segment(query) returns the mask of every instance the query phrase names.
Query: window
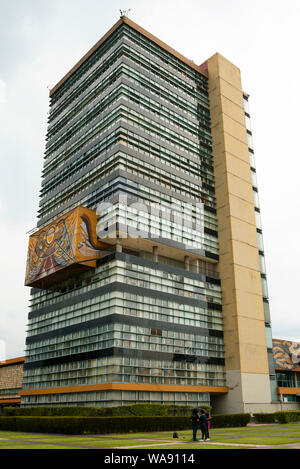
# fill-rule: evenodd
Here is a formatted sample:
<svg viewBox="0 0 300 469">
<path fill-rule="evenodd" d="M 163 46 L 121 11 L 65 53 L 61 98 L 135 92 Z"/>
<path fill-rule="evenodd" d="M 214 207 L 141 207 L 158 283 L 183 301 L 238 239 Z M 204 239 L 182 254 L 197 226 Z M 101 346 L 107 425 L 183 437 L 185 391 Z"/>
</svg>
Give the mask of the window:
<svg viewBox="0 0 300 469">
<path fill-rule="evenodd" d="M 294 377 L 293 373 L 289 372 L 277 372 L 276 375 L 278 387 L 294 387 L 295 385 L 294 381 Z"/>
<path fill-rule="evenodd" d="M 151 328 L 151 335 L 155 335 L 162 336 L 162 331 L 161 329 Z"/>
</svg>

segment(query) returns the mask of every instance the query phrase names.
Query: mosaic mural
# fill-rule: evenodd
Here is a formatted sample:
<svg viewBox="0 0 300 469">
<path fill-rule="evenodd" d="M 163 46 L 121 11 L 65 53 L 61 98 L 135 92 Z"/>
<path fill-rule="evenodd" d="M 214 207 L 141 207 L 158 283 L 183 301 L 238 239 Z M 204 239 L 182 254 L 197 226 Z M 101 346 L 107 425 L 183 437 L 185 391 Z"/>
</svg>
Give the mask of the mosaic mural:
<svg viewBox="0 0 300 469">
<path fill-rule="evenodd" d="M 276 339 L 273 339 L 273 353 L 275 364 L 275 368 L 278 368 L 286 370 L 293 370 L 296 368 L 300 367 L 300 343 L 296 342 L 289 341 Z"/>
<path fill-rule="evenodd" d="M 82 207 L 77 207 L 32 235 L 29 240 L 26 270 L 25 285 L 33 286 L 43 279 L 72 265 L 78 265 L 88 267 L 95 267 L 97 259 L 102 257 L 110 253 L 105 244 L 98 241 L 96 231 L 97 216 L 95 211 Z"/>
</svg>

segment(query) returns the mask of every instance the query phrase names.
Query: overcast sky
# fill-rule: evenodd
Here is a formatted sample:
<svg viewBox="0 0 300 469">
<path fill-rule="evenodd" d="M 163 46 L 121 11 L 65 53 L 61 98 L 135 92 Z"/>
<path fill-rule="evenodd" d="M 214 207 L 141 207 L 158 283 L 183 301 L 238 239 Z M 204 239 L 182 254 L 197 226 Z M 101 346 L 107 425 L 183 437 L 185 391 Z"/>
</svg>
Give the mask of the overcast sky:
<svg viewBox="0 0 300 469">
<path fill-rule="evenodd" d="M 300 0 L 254 0 L 137 0 L 0 0 L 0 240 L 1 244 L 0 295 L 0 346 L 5 343 L 6 359 L 23 355 L 29 302 L 29 288 L 23 287 L 27 252 L 28 231 L 35 228 L 49 106 L 49 91 L 62 77 L 107 31 L 119 18 L 119 9 L 131 9 L 128 17 L 199 65 L 218 51 L 241 69 L 243 88 L 250 96 L 250 106 L 262 218 L 272 323 L 273 337 L 300 340 L 300 316 L 298 299 L 300 254 L 299 241 L 299 227 L 300 150 L 298 145 L 299 127 L 299 77 L 300 73 L 299 46 Z"/>
</svg>

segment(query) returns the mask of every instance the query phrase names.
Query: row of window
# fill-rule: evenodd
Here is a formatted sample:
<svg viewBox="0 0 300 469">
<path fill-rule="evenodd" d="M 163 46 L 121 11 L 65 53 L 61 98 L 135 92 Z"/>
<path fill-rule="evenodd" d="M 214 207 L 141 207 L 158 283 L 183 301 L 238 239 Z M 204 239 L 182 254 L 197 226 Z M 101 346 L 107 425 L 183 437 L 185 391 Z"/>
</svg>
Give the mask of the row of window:
<svg viewBox="0 0 300 469">
<path fill-rule="evenodd" d="M 189 361 L 176 361 L 156 360 L 133 357 L 124 357 L 116 356 L 114 357 L 104 357 L 85 360 L 80 360 L 43 366 L 42 368 L 26 368 L 26 373 L 27 377 L 36 377 L 40 375 L 45 375 L 58 379 L 62 377 L 61 373 L 64 373 L 76 371 L 77 375 L 72 375 L 73 377 L 90 376 L 94 374 L 96 368 L 96 375 L 101 374 L 105 374 L 108 372 L 119 372 L 124 369 L 126 373 L 133 372 L 137 374 L 139 370 L 146 368 L 154 376 L 160 375 L 166 369 L 169 377 L 170 370 L 184 370 L 192 372 L 202 373 L 201 376 L 214 377 L 219 373 L 224 373 L 224 366 L 215 364 L 200 363 Z"/>
<path fill-rule="evenodd" d="M 103 159 L 116 143 L 120 137 L 122 130 L 121 128 L 117 128 L 110 133 L 102 137 L 100 141 L 93 145 L 81 155 L 73 154 L 71 161 L 66 156 L 66 159 L 61 161 L 57 166 L 55 165 L 49 169 L 49 171 L 44 170 L 44 178 L 42 186 L 41 195 L 42 198 L 58 186 L 72 177 L 84 168 L 93 162 L 97 159 Z"/>
<path fill-rule="evenodd" d="M 86 293 L 94 282 L 98 282 L 99 278 L 99 273 L 103 272 L 111 268 L 110 265 L 115 266 L 124 273 L 125 271 L 127 277 L 138 278 L 147 282 L 150 277 L 161 278 L 174 281 L 175 287 L 183 290 L 184 285 L 192 285 L 196 287 L 205 288 L 208 293 L 213 290 L 216 296 L 220 290 L 219 282 L 211 281 L 205 281 L 198 279 L 196 282 L 188 277 L 183 262 L 176 260 L 158 256 L 158 261 L 159 265 L 156 269 L 152 269 L 139 263 L 139 257 L 126 254 L 129 260 L 118 262 L 114 264 L 104 264 L 95 268 L 92 274 L 88 272 L 83 273 L 74 280 L 71 279 L 60 283 L 58 288 L 50 289 L 52 290 L 36 289 L 32 294 L 30 300 L 32 310 L 35 306 L 42 307 L 51 304 L 54 302 L 68 299 L 79 293 Z M 199 259 L 197 270 L 193 269 L 194 263 L 189 264 L 191 272 L 217 279 L 220 277 L 213 267 L 215 265 Z M 153 254 L 149 252 L 141 252 L 142 259 L 153 261 Z M 178 273 L 170 273 L 166 268 L 168 265 L 182 270 Z M 80 288 L 84 290 L 75 291 Z"/>
<path fill-rule="evenodd" d="M 166 51 L 154 43 L 138 32 L 127 26 L 124 29 L 124 34 L 128 40 L 132 43 L 133 46 L 139 46 L 142 51 L 146 51 L 151 54 L 154 58 L 158 58 L 164 63 L 173 68 L 183 76 L 187 78 L 196 82 L 197 86 L 202 87 L 207 93 L 208 85 L 208 81 L 206 77 L 197 71 L 187 65 L 179 59 L 178 59 L 172 54 Z"/>
<path fill-rule="evenodd" d="M 102 99 L 97 100 L 92 108 L 84 111 L 78 119 L 66 126 L 64 124 L 65 129 L 60 130 L 57 134 L 48 133 L 47 137 L 48 141 L 46 145 L 46 153 L 48 159 L 52 153 L 73 139 L 74 141 L 75 134 L 79 136 L 84 133 L 86 128 L 96 122 L 99 121 L 104 112 L 108 109 L 120 99 L 124 97 L 125 93 L 121 84 L 110 93 Z"/>
<path fill-rule="evenodd" d="M 122 324 L 109 324 L 105 325 L 43 340 L 27 344 L 26 350 L 26 357 L 27 362 L 41 360 L 97 350 L 101 350 L 113 347 L 118 347 L 133 350 L 142 350 L 169 353 L 196 355 L 198 357 L 211 357 L 224 358 L 224 353 L 223 340 L 218 337 L 214 337 L 202 336 L 194 334 L 181 333 L 160 329 L 152 329 L 139 326 L 126 325 Z"/>
<path fill-rule="evenodd" d="M 185 191 L 177 185 L 172 185 L 172 191 L 167 191 L 169 195 L 148 187 L 140 182 L 136 183 L 128 179 L 117 176 L 96 190 L 91 192 L 86 196 L 82 195 L 82 199 L 76 200 L 76 203 L 66 205 L 71 199 L 82 192 L 87 190 L 91 186 L 95 185 L 95 182 L 91 182 L 87 177 L 86 186 L 82 187 L 79 183 L 70 184 L 70 190 L 73 189 L 73 195 L 69 192 L 66 194 L 65 198 L 61 200 L 60 194 L 54 197 L 44 204 L 39 211 L 39 218 L 47 220 L 47 224 L 54 218 L 57 213 L 63 214 L 80 204 L 96 210 L 99 203 L 109 201 L 109 198 L 117 195 L 116 187 L 121 190 L 123 185 L 124 189 L 120 194 L 124 198 L 127 194 L 130 198 L 135 197 L 137 202 L 142 203 L 151 207 L 156 201 L 165 206 L 168 205 L 166 201 L 171 199 L 171 206 L 178 202 L 175 196 L 184 198 L 193 202 L 201 207 L 204 205 L 205 221 L 203 226 L 216 230 L 217 223 L 215 214 L 207 211 L 205 207 L 215 206 L 215 202 L 210 202 L 205 194 L 198 193 L 197 195 L 190 192 Z M 110 160 L 110 165 L 101 172 L 103 177 L 113 173 L 119 168 L 117 162 Z M 97 170 L 100 168 L 96 168 L 93 173 L 96 180 L 98 176 Z M 140 178 L 138 173 L 138 178 L 147 184 L 148 178 Z M 105 189 L 108 189 L 108 196 L 100 195 L 105 193 Z M 120 180 L 125 181 L 125 184 L 118 184 Z M 138 187 L 138 189 L 132 187 L 135 183 Z M 162 184 L 160 184 L 163 190 L 166 187 Z M 57 211 L 61 206 L 62 208 L 60 212 Z M 153 195 L 155 199 L 149 198 Z M 63 207 L 66 207 L 64 211 Z M 210 207 L 214 210 L 214 207 Z"/>
<path fill-rule="evenodd" d="M 123 46 L 123 55 L 130 59 L 135 64 L 139 70 L 144 69 L 148 73 L 155 75 L 156 80 L 159 79 L 167 83 L 175 89 L 177 93 L 180 92 L 189 96 L 194 99 L 198 99 L 204 106 L 209 106 L 208 93 L 201 85 L 197 86 L 194 80 L 186 80 L 171 72 L 171 70 L 167 67 L 160 66 L 157 62 L 157 57 L 146 57 L 142 49 L 138 52 L 134 43 L 129 46 L 125 43 Z"/>
<path fill-rule="evenodd" d="M 157 138 L 182 151 L 189 154 L 194 155 L 198 159 L 202 151 L 211 157 L 211 150 L 210 143 L 205 141 L 201 136 L 198 143 L 164 126 L 159 122 L 154 121 L 147 116 L 137 112 L 124 104 L 121 103 L 99 122 L 88 130 L 79 132 L 84 135 L 78 137 L 75 141 L 64 148 L 59 154 L 57 149 L 47 155 L 49 159 L 51 155 L 51 164 L 57 163 L 66 153 L 70 156 L 74 153 L 88 144 L 92 138 L 96 136 L 99 138 L 102 133 L 108 129 L 120 119 L 150 135 Z M 45 170 L 47 169 L 45 164 Z"/>
<path fill-rule="evenodd" d="M 152 360 L 144 360 L 136 358 L 114 357 L 104 357 L 86 361 L 65 363 L 39 368 L 25 369 L 23 381 L 23 389 L 40 388 L 47 388 L 57 386 L 68 386 L 84 384 L 98 384 L 108 382 L 120 382 L 158 384 L 183 384 L 205 386 L 225 386 L 225 370 L 223 365 L 210 365 L 198 363 L 164 361 Z"/>
<path fill-rule="evenodd" d="M 255 165 L 253 146 L 253 141 L 252 136 L 250 115 L 249 110 L 249 104 L 248 100 L 244 96 L 243 103 L 244 101 L 245 119 L 247 134 L 249 151 L 249 155 L 251 170 L 251 177 L 253 189 L 253 193 L 255 210 L 255 220 L 257 229 L 257 241 L 259 253 L 260 269 L 262 276 L 261 280 L 262 290 L 262 295 L 266 300 L 269 296 L 268 291 L 268 286 L 266 278 L 266 268 L 264 254 L 264 249 L 263 236 L 261 231 L 262 227 L 259 204 L 259 199 L 257 189 L 258 185 L 257 181 Z M 269 314 L 265 315 L 267 323 L 270 319 Z M 268 331 L 267 334 L 268 337 Z"/>
<path fill-rule="evenodd" d="M 60 163 L 55 160 L 53 163 L 52 159 L 49 163 L 46 159 L 44 171 L 47 172 L 52 168 L 53 168 L 54 163 L 56 165 Z M 207 153 L 207 149 L 205 148 L 201 150 L 200 155 L 201 153 L 205 155 Z M 180 106 L 184 108 L 186 101 L 182 101 L 184 102 L 180 103 Z M 209 152 L 209 157 L 211 157 L 210 153 Z M 64 155 L 62 155 L 62 158 L 64 158 Z M 70 150 L 69 152 L 69 157 L 70 155 Z"/>
<path fill-rule="evenodd" d="M 63 327 L 79 324 L 113 314 L 123 314 L 134 317 L 159 321 L 163 321 L 178 324 L 219 330 L 223 331 L 223 320 L 221 311 L 217 310 L 206 310 L 198 306 L 186 305 L 140 295 L 136 294 L 135 295 L 124 292 L 115 292 L 105 294 L 95 298 L 78 302 L 73 305 L 62 307 L 54 311 L 42 314 L 29 320 L 27 337 L 59 329 Z"/>
<path fill-rule="evenodd" d="M 41 197 L 43 197 L 61 183 L 64 182 L 97 158 L 106 153 L 115 144 L 119 143 L 139 153 L 166 165 L 199 179 L 213 189 L 214 187 L 213 167 L 201 158 L 197 162 L 181 156 L 174 152 L 143 137 L 139 134 L 120 127 L 108 135 L 81 156 L 73 160 L 71 164 L 64 168 L 42 186 Z M 131 161 L 137 158 L 125 153 L 120 152 L 125 160 Z M 53 165 L 52 171 L 65 163 L 63 160 L 55 169 Z M 45 171 L 45 175 L 49 180 L 49 173 Z"/>
<path fill-rule="evenodd" d="M 63 117 L 53 125 L 50 125 L 48 131 L 48 139 L 54 136 L 56 132 L 64 126 L 71 115 L 74 116 L 75 114 L 73 107 L 82 109 L 82 104 L 78 105 L 78 94 L 83 95 L 83 90 L 81 86 L 75 90 L 77 98 L 74 102 L 75 96 L 68 95 L 67 102 L 63 102 L 60 107 L 60 111 L 65 110 Z M 99 86 L 98 82 L 101 75 L 106 72 L 108 67 L 104 64 L 99 69 L 95 76 L 94 81 L 89 80 L 89 83 L 99 92 L 100 88 L 102 91 L 114 82 L 120 74 L 120 67 L 115 71 L 105 75 L 108 76 L 102 76 L 101 85 Z M 117 60 L 122 56 L 126 56 L 132 59 L 132 51 L 130 51 L 123 45 L 109 57 L 109 67 L 112 67 L 115 63 L 117 66 Z M 182 87 L 187 91 L 183 82 L 177 80 L 176 83 L 175 88 Z M 155 78 L 160 75 L 156 70 L 147 68 L 147 72 L 154 72 Z M 202 109 L 202 113 L 207 119 L 209 115 L 206 108 L 205 113 Z M 80 100 L 87 102 L 87 92 Z M 95 93 L 89 90 L 88 95 L 95 97 Z M 207 99 L 206 97 L 202 105 L 207 107 Z M 200 93 L 198 99 L 203 102 L 203 96 Z M 172 80 L 167 79 L 168 85 L 172 85 Z M 195 88 L 193 85 L 192 90 L 192 97 L 195 93 Z M 201 121 L 207 126 L 205 120 L 202 116 Z M 56 117 L 59 111 L 56 107 L 55 111 Z M 201 117 L 201 111 L 201 109 L 197 116 Z M 71 113 L 70 110 L 70 106 L 72 103 L 75 105 L 71 107 Z M 201 132 L 205 132 L 204 128 Z M 158 105 L 153 103 L 156 107 Z M 84 89 L 87 89 L 86 85 Z"/>
<path fill-rule="evenodd" d="M 112 48 L 117 44 L 121 37 L 129 42 L 128 51 L 139 50 L 141 45 L 143 51 L 147 51 L 155 61 L 157 67 L 160 60 L 162 64 L 168 64 L 162 69 L 165 71 L 172 69 L 180 73 L 181 77 L 187 77 L 188 79 L 196 82 L 198 88 L 202 88 L 204 93 L 207 93 L 207 79 L 186 65 L 171 54 L 168 53 L 145 38 L 140 34 L 128 27 L 123 25 L 114 33 L 83 63 L 59 89 L 55 92 L 51 98 L 51 105 L 54 107 L 70 89 L 78 88 L 78 80 L 86 74 L 90 70 L 94 70 L 109 57 L 114 54 Z"/>
<path fill-rule="evenodd" d="M 112 198 L 121 197 L 126 197 L 130 200 L 141 202 L 151 207 L 154 203 L 158 203 L 159 206 L 166 207 L 166 210 L 173 209 L 178 205 L 178 211 L 185 210 L 185 206 L 186 202 L 182 200 L 180 195 L 172 192 L 171 196 L 169 191 L 159 191 L 135 181 L 125 178 L 121 176 L 117 176 L 98 187 L 72 204 L 67 205 L 63 204 L 59 213 L 61 216 L 79 205 L 85 206 L 91 209 L 96 210 L 99 204 L 103 202 L 109 202 Z M 210 228 L 215 231 L 217 230 L 217 225 L 216 212 L 209 210 L 205 205 L 204 216 L 205 227 Z M 59 205 L 57 208 L 53 208 L 44 221 L 44 223 L 39 225 L 41 227 L 49 223 L 57 217 Z"/>
<path fill-rule="evenodd" d="M 210 401 L 209 393 L 167 392 L 127 391 L 97 391 L 93 392 L 69 393 L 26 396 L 22 396 L 22 407 L 28 406 L 47 405 L 55 404 L 55 406 L 72 406 L 76 405 L 85 406 L 98 406 L 102 407 L 117 406 L 122 406 L 127 404 L 152 403 L 154 402 L 162 404 L 172 404 L 188 406 L 191 405 L 197 407 L 204 405 L 209 405 Z"/>
<path fill-rule="evenodd" d="M 288 372 L 278 372 L 277 370 L 276 374 L 277 384 L 280 387 L 290 387 L 294 388 L 295 387 L 299 387 L 300 389 L 300 373 L 298 372 L 294 373 Z"/>
<path fill-rule="evenodd" d="M 179 131 L 183 132 L 193 138 L 200 138 L 211 146 L 211 137 L 210 132 L 206 132 L 199 128 L 199 122 L 194 123 L 189 120 L 162 106 L 136 92 L 126 85 L 120 84 L 116 89 L 102 100 L 94 105 L 92 109 L 84 113 L 82 117 L 64 131 L 53 137 L 55 140 L 51 144 L 51 138 L 47 145 L 47 153 L 52 153 L 78 133 L 82 133 L 85 127 L 91 124 L 93 120 L 115 102 L 121 98 L 133 103 L 140 109 L 150 113 L 161 122 L 165 122 L 170 125 L 177 127 Z"/>
<path fill-rule="evenodd" d="M 122 75 L 130 82 L 140 89 L 142 94 L 145 95 L 145 91 L 150 93 L 155 98 L 159 98 L 159 101 L 176 107 L 180 113 L 190 114 L 198 120 L 201 125 L 201 131 L 209 130 L 210 126 L 210 120 L 209 107 L 205 108 L 196 100 L 185 99 L 184 97 L 177 93 L 172 91 L 153 79 L 149 75 L 145 75 L 139 71 L 132 68 L 126 64 L 122 64 Z"/>
<path fill-rule="evenodd" d="M 18 394 L 18 393 L 20 389 L 20 387 L 18 388 L 14 388 L 0 389 L 0 396 L 14 395 Z"/>
<path fill-rule="evenodd" d="M 58 302 L 65 301 L 103 286 L 111 284 L 113 282 L 120 282 L 128 284 L 135 280 L 141 283 L 135 285 L 144 287 L 142 288 L 150 288 L 156 291 L 180 295 L 187 297 L 194 297 L 208 302 L 221 303 L 221 289 L 219 285 L 194 278 L 186 277 L 182 274 L 174 274 L 161 270 L 138 264 L 132 258 L 132 262 L 127 262 L 120 260 L 113 260 L 96 268 L 92 273 L 84 273 L 74 281 L 70 280 L 60 283 L 60 287 L 59 291 L 49 290 L 40 290 L 31 295 L 31 306 L 32 312 L 36 308 L 52 305 Z M 141 282 L 145 282 L 142 286 Z M 201 296 L 193 296 L 196 294 Z"/>
<path fill-rule="evenodd" d="M 199 103 L 193 103 L 188 100 L 184 99 L 176 93 L 172 93 L 170 89 L 164 87 L 152 80 L 150 82 L 148 76 L 138 74 L 131 68 L 127 65 L 121 63 L 117 64 L 115 69 L 93 83 L 91 87 L 82 95 L 80 100 L 77 99 L 68 104 L 63 115 L 54 125 L 50 123 L 48 130 L 48 138 L 54 133 L 60 131 L 72 119 L 86 108 L 91 109 L 93 101 L 101 99 L 101 95 L 112 85 L 118 86 L 117 81 L 127 88 L 127 94 L 136 102 L 138 93 L 138 102 L 147 106 L 151 103 L 151 107 L 156 109 L 163 108 L 166 116 L 179 116 L 183 122 L 198 121 L 201 125 L 201 132 L 207 132 L 210 137 L 210 121 L 209 112 L 203 108 Z M 151 93 L 151 99 L 146 95 Z"/>
<path fill-rule="evenodd" d="M 117 152 L 104 160 L 88 172 L 83 176 L 67 186 L 66 188 L 43 203 L 43 198 L 41 202 L 40 216 L 44 216 L 60 205 L 66 202 L 76 195 L 94 184 L 95 182 L 117 170 L 123 170 L 138 177 L 152 182 L 173 191 L 181 194 L 194 200 L 201 201 L 210 206 L 215 207 L 215 197 L 212 191 L 200 185 L 174 174 L 170 175 L 163 169 L 153 165 L 145 162 L 133 156 L 129 157 L 123 152 Z M 121 139 L 119 143 L 123 143 Z"/>
<path fill-rule="evenodd" d="M 78 87 L 78 82 L 86 73 L 95 69 L 96 68 L 111 55 L 111 51 L 118 43 L 124 35 L 123 31 L 123 27 L 119 28 L 85 61 L 51 96 L 51 107 L 54 109 L 58 107 L 60 103 L 62 97 L 71 93 L 73 89 Z"/>
<path fill-rule="evenodd" d="M 115 238 L 116 226 L 122 227 L 122 231 L 127 230 L 123 236 L 128 236 L 134 238 L 140 237 L 146 239 L 154 238 L 159 239 L 165 244 L 169 240 L 178 242 L 184 245 L 184 249 L 189 250 L 195 249 L 208 251 L 213 253 L 218 254 L 218 241 L 216 237 L 210 234 L 204 233 L 204 223 L 203 216 L 199 215 L 198 219 L 182 219 L 182 224 L 169 220 L 166 212 L 164 212 L 158 217 L 153 216 L 150 211 L 146 213 L 147 206 L 140 203 L 136 208 L 129 206 L 124 206 L 120 203 L 102 209 L 99 218 L 97 228 L 97 234 L 100 239 L 105 239 L 108 235 Z"/>
<path fill-rule="evenodd" d="M 40 351 L 27 348 L 26 352 L 27 358 L 27 362 L 33 362 L 41 360 L 70 356 L 80 353 L 87 353 L 95 351 L 103 350 L 115 347 L 132 350 L 147 351 L 159 353 L 167 353 L 174 354 L 191 355 L 199 357 L 203 357 L 224 358 L 224 352 L 213 348 L 212 347 L 207 350 L 201 350 L 197 344 L 194 346 L 188 347 L 184 346 L 159 344 L 152 343 L 154 339 L 150 342 L 144 342 L 142 337 L 137 341 L 132 340 L 110 339 L 95 341 L 90 338 L 83 341 L 76 341 L 69 346 L 59 347 L 52 351 L 49 351 L 49 347 L 42 347 Z M 76 345 L 82 342 L 86 343 L 83 345 Z"/>
</svg>

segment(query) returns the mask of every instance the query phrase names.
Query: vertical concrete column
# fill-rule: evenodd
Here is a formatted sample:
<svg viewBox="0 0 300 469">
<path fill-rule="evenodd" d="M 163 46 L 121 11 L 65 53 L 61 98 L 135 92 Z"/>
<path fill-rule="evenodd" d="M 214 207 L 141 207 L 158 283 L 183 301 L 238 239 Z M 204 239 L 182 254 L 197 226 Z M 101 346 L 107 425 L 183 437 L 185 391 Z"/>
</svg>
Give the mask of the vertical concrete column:
<svg viewBox="0 0 300 469">
<path fill-rule="evenodd" d="M 184 263 L 185 269 L 189 271 L 190 269 L 190 258 L 189 256 L 185 256 L 184 259 Z"/>
<path fill-rule="evenodd" d="M 158 262 L 158 248 L 157 246 L 153 246 L 152 250 L 153 252 L 153 260 L 154 262 Z"/>
<path fill-rule="evenodd" d="M 227 384 L 231 390 L 226 397 L 225 412 L 243 412 L 254 411 L 271 402 L 269 374 L 260 271 L 253 195 L 243 100 L 243 94 L 239 69 L 219 54 L 215 54 L 207 62 L 213 147 L 215 186 L 218 222 L 219 252 L 219 270 L 222 288 L 222 304 L 224 320 L 224 337 Z"/>
<path fill-rule="evenodd" d="M 117 238 L 116 246 L 115 250 L 116 248 L 116 252 L 122 252 L 122 245 L 119 238 Z"/>
</svg>

